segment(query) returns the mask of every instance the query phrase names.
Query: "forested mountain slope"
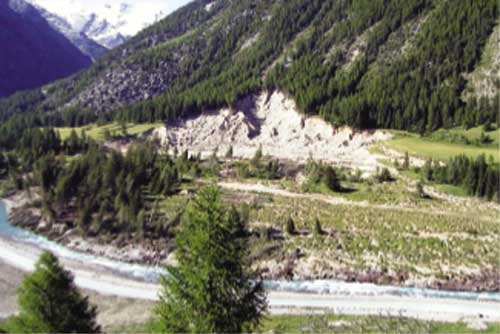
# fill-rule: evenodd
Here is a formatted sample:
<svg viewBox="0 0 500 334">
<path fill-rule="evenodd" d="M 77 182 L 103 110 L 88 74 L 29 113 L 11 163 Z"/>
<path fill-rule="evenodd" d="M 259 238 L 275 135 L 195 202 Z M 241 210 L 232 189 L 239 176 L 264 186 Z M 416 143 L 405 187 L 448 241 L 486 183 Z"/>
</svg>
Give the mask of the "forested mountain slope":
<svg viewBox="0 0 500 334">
<path fill-rule="evenodd" d="M 479 107 L 463 98 L 468 76 L 479 63 L 486 44 L 497 24 L 498 2 L 494 0 L 265 0 L 197 0 L 179 10 L 106 55 L 87 71 L 26 95 L 4 101 L 0 107 L 0 119 L 5 120 L 18 111 L 47 110 L 35 117 L 36 124 L 75 125 L 113 117 L 136 121 L 166 120 L 197 113 L 204 109 L 232 104 L 249 93 L 267 89 L 284 91 L 293 97 L 302 111 L 309 114 L 319 114 L 336 125 L 346 124 L 356 127 L 387 127 L 422 132 L 460 124 L 474 125 L 497 120 L 497 99 L 490 98 Z"/>
<path fill-rule="evenodd" d="M 0 97 L 8 95 L 20 90 L 31 89 L 72 74 L 90 65 L 92 60 L 77 49 L 68 39 L 59 32 L 53 29 L 35 8 L 21 0 L 1 0 L 0 5 Z"/>
</svg>

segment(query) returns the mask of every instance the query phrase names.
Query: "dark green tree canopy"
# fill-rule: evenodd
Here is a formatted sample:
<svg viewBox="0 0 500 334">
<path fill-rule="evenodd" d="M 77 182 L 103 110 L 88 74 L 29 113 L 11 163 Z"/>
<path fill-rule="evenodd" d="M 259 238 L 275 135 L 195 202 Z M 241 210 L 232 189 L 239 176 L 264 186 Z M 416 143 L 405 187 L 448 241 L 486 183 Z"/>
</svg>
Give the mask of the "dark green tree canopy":
<svg viewBox="0 0 500 334">
<path fill-rule="evenodd" d="M 18 291 L 18 298 L 20 313 L 11 323 L 9 327 L 9 332 L 30 333 L 96 333 L 100 331 L 100 327 L 96 322 L 96 307 L 89 304 L 87 297 L 83 297 L 75 286 L 72 274 L 61 266 L 58 260 L 52 253 L 44 252 L 36 264 L 34 272 L 26 277 Z"/>
<path fill-rule="evenodd" d="M 252 330 L 259 324 L 259 320 L 267 305 L 264 291 L 261 282 L 250 281 L 250 274 L 246 268 L 246 258 L 245 224 L 240 215 L 234 208 L 228 209 L 224 207 L 218 189 L 210 187 L 203 190 L 188 207 L 182 229 L 176 239 L 178 267 L 168 267 L 169 274 L 163 278 L 161 300 L 157 310 L 159 320 L 152 330 L 154 331 L 183 333 L 187 332 L 220 333 L 239 333 Z"/>
</svg>

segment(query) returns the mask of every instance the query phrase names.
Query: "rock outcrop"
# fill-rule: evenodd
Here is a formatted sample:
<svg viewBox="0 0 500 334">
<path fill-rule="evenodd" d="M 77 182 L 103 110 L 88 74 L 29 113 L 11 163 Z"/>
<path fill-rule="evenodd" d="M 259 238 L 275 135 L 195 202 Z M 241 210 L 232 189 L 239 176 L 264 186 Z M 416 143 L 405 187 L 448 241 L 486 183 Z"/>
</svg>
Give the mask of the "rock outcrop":
<svg viewBox="0 0 500 334">
<path fill-rule="evenodd" d="M 249 96 L 241 101 L 232 109 L 225 109 L 207 112 L 193 118 L 170 124 L 153 132 L 153 138 L 157 139 L 166 147 L 180 151 L 188 150 L 192 155 L 200 154 L 204 157 L 211 155 L 216 149 L 218 155 L 222 157 L 231 146 L 235 158 L 251 158 L 259 148 L 267 155 L 284 160 L 305 161 L 311 157 L 314 159 L 360 169 L 372 173 L 378 165 L 375 156 L 368 151 L 368 145 L 390 138 L 390 134 L 383 131 L 367 131 L 357 133 L 348 127 L 336 128 L 319 117 L 310 117 L 300 114 L 294 101 L 280 92 L 265 93 Z"/>
</svg>

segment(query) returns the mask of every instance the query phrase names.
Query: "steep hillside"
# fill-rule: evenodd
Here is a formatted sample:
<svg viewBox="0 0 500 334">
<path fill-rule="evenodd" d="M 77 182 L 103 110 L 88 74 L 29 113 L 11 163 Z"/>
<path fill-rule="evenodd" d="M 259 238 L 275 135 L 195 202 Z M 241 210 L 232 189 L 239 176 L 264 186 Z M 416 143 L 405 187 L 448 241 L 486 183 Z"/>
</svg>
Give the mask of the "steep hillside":
<svg viewBox="0 0 500 334">
<path fill-rule="evenodd" d="M 290 95 L 304 113 L 320 115 L 335 125 L 349 125 L 362 128 L 385 127 L 422 132 L 463 124 L 473 125 L 499 119 L 489 100 L 486 108 L 476 108 L 473 104 L 467 105 L 462 97 L 469 73 L 474 71 L 496 24 L 498 5 L 496 0 L 364 0 L 360 1 L 316 0 L 311 1 L 249 0 L 236 1 L 222 0 L 196 0 L 152 26 L 108 54 L 87 71 L 45 88 L 43 94 L 38 93 L 30 108 L 64 112 L 46 114 L 37 121 L 42 123 L 75 125 L 114 117 L 138 122 L 172 119 L 200 112 L 206 109 L 231 105 L 252 92 L 278 89 Z M 3 103 L 4 116 L 22 108 L 12 99 Z"/>
<path fill-rule="evenodd" d="M 481 99 L 482 98 L 493 98 L 500 90 L 500 25 L 496 25 L 494 32 L 489 39 L 486 45 L 480 62 L 473 72 L 468 75 L 467 80 L 468 78 L 467 88 L 464 94 Z"/>
<path fill-rule="evenodd" d="M 20 90 L 31 89 L 72 74 L 90 65 L 92 60 L 80 52 L 69 40 L 60 33 L 54 30 L 35 8 L 21 0 L 0 1 L 0 43 L 1 47 L 0 56 L 0 96 L 5 96 Z"/>
</svg>

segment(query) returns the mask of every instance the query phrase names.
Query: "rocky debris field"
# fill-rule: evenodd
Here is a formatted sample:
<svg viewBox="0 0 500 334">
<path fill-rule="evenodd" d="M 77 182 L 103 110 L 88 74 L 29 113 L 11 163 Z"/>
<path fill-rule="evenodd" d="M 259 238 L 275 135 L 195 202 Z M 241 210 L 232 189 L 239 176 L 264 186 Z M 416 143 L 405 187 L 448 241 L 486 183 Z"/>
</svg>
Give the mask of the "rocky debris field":
<svg viewBox="0 0 500 334">
<path fill-rule="evenodd" d="M 264 154 L 274 158 L 298 161 L 305 161 L 310 158 L 343 166 L 355 168 L 368 172 L 374 172 L 379 165 L 375 156 L 368 151 L 369 145 L 388 139 L 392 136 L 384 131 L 368 131 L 357 133 L 349 128 L 336 128 L 317 117 L 306 117 L 300 113 L 294 101 L 280 92 L 269 93 L 265 92 L 258 95 L 249 96 L 240 102 L 232 109 L 215 110 L 181 122 L 169 124 L 153 131 L 153 138 L 157 139 L 166 147 L 180 151 L 188 150 L 192 154 L 201 154 L 203 158 L 212 155 L 215 150 L 219 156 L 224 156 L 228 149 L 232 146 L 234 158 L 251 158 L 260 147 Z"/>
</svg>

